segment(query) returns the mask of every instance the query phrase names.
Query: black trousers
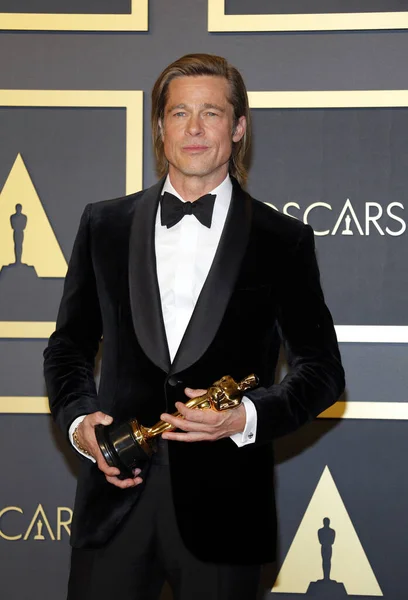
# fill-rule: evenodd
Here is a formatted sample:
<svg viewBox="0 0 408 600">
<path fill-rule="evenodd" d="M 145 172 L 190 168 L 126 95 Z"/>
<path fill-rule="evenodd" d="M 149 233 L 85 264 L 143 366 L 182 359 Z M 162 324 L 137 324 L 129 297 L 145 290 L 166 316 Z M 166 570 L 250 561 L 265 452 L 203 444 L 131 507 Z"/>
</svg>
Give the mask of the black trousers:
<svg viewBox="0 0 408 600">
<path fill-rule="evenodd" d="M 175 600 L 256 600 L 261 568 L 255 565 L 243 566 L 217 565 L 200 561 L 191 554 L 184 545 L 178 532 L 171 494 L 169 467 L 164 464 L 153 464 L 141 497 L 124 525 L 107 545 L 100 549 L 73 549 L 72 553 L 68 595 L 68 600 L 153 600 L 158 600 L 165 580 L 170 585 Z"/>
</svg>

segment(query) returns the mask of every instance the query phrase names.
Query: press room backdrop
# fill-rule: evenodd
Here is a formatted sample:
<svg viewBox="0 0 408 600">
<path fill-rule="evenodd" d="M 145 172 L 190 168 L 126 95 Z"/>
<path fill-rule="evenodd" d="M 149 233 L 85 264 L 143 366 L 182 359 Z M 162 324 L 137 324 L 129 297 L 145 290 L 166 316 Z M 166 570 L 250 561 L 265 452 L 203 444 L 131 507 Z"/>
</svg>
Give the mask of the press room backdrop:
<svg viewBox="0 0 408 600">
<path fill-rule="evenodd" d="M 241 70 L 249 90 L 254 123 L 254 143 L 249 190 L 258 199 L 314 227 L 324 290 L 336 323 L 347 377 L 347 392 L 340 402 L 298 433 L 276 443 L 278 466 L 275 473 L 280 524 L 278 573 L 269 575 L 267 597 L 292 599 L 302 596 L 336 600 L 347 596 L 399 600 L 406 599 L 408 539 L 406 455 L 408 450 L 407 292 L 408 80 L 408 0 L 77 0 L 0 0 L 0 441 L 0 595 L 3 600 L 64 600 L 69 558 L 68 541 L 75 487 L 76 458 L 49 418 L 42 374 L 42 352 L 53 326 L 75 233 L 84 204 L 136 191 L 155 182 L 149 127 L 150 93 L 156 77 L 169 62 L 188 52 L 209 52 L 223 55 Z M 242 543 L 252 543 L 257 533 L 244 526 Z M 321 555 L 326 556 L 324 578 Z"/>
</svg>

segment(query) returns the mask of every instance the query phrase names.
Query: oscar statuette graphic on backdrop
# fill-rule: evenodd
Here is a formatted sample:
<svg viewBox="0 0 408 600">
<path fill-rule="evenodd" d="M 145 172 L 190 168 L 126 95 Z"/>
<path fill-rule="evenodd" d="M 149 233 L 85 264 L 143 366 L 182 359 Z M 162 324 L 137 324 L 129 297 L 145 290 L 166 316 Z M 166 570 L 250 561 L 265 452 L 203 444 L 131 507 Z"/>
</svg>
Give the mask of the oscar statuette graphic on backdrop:
<svg viewBox="0 0 408 600">
<path fill-rule="evenodd" d="M 41 313 L 42 299 L 51 289 L 59 290 L 67 269 L 66 261 L 23 159 L 20 153 L 16 158 L 0 195 L 0 321 L 33 321 L 32 310 L 34 305 L 36 310 L 35 320 L 49 320 L 49 315 Z"/>
<path fill-rule="evenodd" d="M 366 554 L 327 465 L 318 483 L 291 545 L 281 567 L 272 592 L 278 594 L 303 594 L 311 598 L 320 598 L 326 600 L 339 600 L 348 596 L 360 596 L 381 597 L 383 594 Z"/>
</svg>

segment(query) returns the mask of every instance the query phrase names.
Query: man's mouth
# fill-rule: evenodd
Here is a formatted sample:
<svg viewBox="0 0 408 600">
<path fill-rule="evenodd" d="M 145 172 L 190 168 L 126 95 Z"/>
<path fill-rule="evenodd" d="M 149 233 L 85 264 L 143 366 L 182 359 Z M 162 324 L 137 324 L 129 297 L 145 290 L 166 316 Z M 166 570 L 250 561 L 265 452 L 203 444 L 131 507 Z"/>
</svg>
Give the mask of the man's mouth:
<svg viewBox="0 0 408 600">
<path fill-rule="evenodd" d="M 183 151 L 190 152 L 199 152 L 204 151 L 208 149 L 208 146 L 202 145 L 189 145 L 183 147 Z"/>
</svg>

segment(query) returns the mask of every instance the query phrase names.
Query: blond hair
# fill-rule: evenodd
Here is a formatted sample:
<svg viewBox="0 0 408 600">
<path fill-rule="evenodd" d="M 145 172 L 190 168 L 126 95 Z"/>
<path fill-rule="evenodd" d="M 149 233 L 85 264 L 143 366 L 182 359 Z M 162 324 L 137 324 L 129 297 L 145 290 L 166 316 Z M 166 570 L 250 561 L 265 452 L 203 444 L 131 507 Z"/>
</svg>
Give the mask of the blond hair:
<svg viewBox="0 0 408 600">
<path fill-rule="evenodd" d="M 234 130 L 240 117 L 245 115 L 247 126 L 244 135 L 239 142 L 232 142 L 232 151 L 229 163 L 229 173 L 236 178 L 241 185 L 245 184 L 247 177 L 247 159 L 251 136 L 251 118 L 246 88 L 241 75 L 237 69 L 228 63 L 226 59 L 215 55 L 205 54 L 189 54 L 180 58 L 165 68 L 154 85 L 152 92 L 152 104 L 151 121 L 154 151 L 155 153 L 157 173 L 161 177 L 167 173 L 168 167 L 168 162 L 165 156 L 160 124 L 163 123 L 165 106 L 167 101 L 169 84 L 174 78 L 193 76 L 216 76 L 225 78 L 229 82 L 230 93 L 228 100 L 234 109 L 233 120 Z"/>
</svg>

